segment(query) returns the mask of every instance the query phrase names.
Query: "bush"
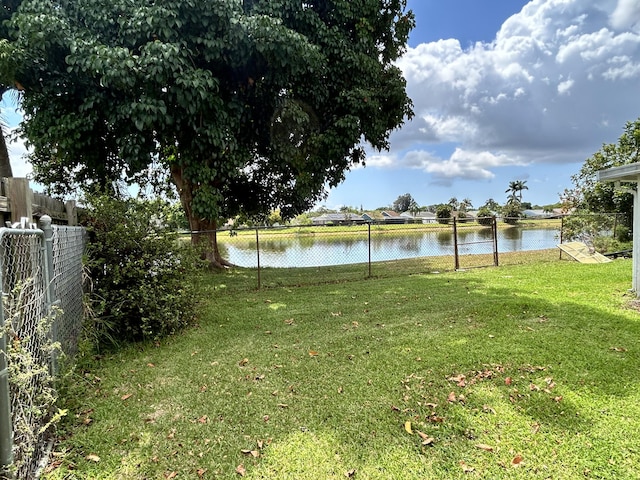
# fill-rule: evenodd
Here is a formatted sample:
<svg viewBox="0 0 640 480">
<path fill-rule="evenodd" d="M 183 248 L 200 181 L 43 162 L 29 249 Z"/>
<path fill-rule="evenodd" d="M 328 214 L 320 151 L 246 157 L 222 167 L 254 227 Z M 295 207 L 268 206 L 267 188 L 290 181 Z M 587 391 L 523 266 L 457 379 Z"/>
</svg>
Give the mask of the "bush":
<svg viewBox="0 0 640 480">
<path fill-rule="evenodd" d="M 519 220 L 522 215 L 520 205 L 516 203 L 512 203 L 505 206 L 502 211 L 502 216 L 505 223 L 513 225 L 518 223 Z"/>
<path fill-rule="evenodd" d="M 477 220 L 480 225 L 485 226 L 492 226 L 495 216 L 488 207 L 481 207 L 478 212 L 477 216 Z"/>
<path fill-rule="evenodd" d="M 616 228 L 615 233 L 615 238 L 620 242 L 628 242 L 632 241 L 633 236 L 630 228 L 626 226 L 622 225 L 618 225 Z"/>
<path fill-rule="evenodd" d="M 463 211 L 459 211 L 457 215 L 458 222 L 461 223 L 467 223 L 473 221 L 473 218 L 469 216 L 464 212 Z"/>
<path fill-rule="evenodd" d="M 436 216 L 438 223 L 444 224 L 448 224 L 452 216 L 452 210 L 451 206 L 444 204 L 440 204 L 436 209 Z"/>
<path fill-rule="evenodd" d="M 93 340 L 99 344 L 109 341 L 155 339 L 170 334 L 192 322 L 194 318 L 195 292 L 193 277 L 197 271 L 197 257 L 188 243 L 180 241 L 160 215 L 166 205 L 163 201 L 118 200 L 102 195 L 89 198 L 85 221 L 89 236 L 86 264 L 92 287 L 89 297 L 93 316 L 88 321 Z"/>
</svg>

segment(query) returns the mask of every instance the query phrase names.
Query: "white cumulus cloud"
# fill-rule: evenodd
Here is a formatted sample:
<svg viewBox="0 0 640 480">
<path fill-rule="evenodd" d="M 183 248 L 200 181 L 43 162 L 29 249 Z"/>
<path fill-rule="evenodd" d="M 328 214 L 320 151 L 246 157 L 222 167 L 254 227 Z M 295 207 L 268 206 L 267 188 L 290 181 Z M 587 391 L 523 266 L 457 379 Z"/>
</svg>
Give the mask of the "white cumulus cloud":
<svg viewBox="0 0 640 480">
<path fill-rule="evenodd" d="M 507 19 L 491 43 L 478 42 L 465 50 L 455 38 L 422 44 L 408 50 L 398 63 L 407 80 L 407 90 L 414 103 L 415 118 L 391 137 L 392 150 L 388 156 L 368 164 L 420 168 L 438 179 L 491 179 L 498 168 L 516 165 L 580 162 L 599 149 L 603 143 L 616 141 L 625 123 L 640 115 L 640 1 L 636 0 L 532 0 L 517 14 Z M 447 158 L 439 158 L 425 150 L 440 144 L 455 144 L 458 148 Z"/>
</svg>

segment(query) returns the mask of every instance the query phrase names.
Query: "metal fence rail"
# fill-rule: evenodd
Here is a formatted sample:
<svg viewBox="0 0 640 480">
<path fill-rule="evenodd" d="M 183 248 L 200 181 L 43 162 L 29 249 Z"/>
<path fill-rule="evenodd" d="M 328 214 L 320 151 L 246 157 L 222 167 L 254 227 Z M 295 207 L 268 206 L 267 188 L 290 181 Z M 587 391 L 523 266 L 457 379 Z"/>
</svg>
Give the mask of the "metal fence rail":
<svg viewBox="0 0 640 480">
<path fill-rule="evenodd" d="M 84 230 L 79 227 L 52 227 L 50 218 L 46 216 L 41 219 L 42 230 L 0 228 L 0 281 L 3 304 L 0 310 L 0 324 L 4 327 L 0 336 L 0 475 L 24 479 L 33 478 L 41 461 L 46 454 L 46 447 L 50 433 L 47 427 L 50 418 L 49 405 L 43 403 L 48 389 L 52 388 L 47 379 L 57 369 L 56 358 L 44 345 L 48 343 L 60 342 L 64 353 L 75 354 L 82 318 L 82 256 L 84 249 Z M 8 351 L 24 352 L 25 364 L 16 360 Z M 63 311 L 58 315 L 52 315 L 52 306 L 58 306 Z"/>
</svg>

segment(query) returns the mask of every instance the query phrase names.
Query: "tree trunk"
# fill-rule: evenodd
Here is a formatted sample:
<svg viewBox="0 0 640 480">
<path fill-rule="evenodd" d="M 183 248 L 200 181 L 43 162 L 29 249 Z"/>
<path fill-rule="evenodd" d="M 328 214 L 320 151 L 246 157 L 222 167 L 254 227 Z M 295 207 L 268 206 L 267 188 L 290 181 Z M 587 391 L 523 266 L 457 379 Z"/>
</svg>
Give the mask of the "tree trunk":
<svg viewBox="0 0 640 480">
<path fill-rule="evenodd" d="M 193 192 L 192 185 L 188 180 L 184 178 L 182 169 L 178 166 L 173 166 L 171 170 L 172 179 L 177 188 L 183 208 L 190 226 L 192 244 L 201 251 L 202 258 L 206 260 L 212 268 L 222 269 L 235 266 L 222 258 L 220 254 L 217 243 L 217 221 L 208 219 L 201 218 L 195 215 L 192 209 Z"/>
<path fill-rule="evenodd" d="M 10 161 L 7 144 L 5 138 L 4 125 L 0 125 L 0 178 L 10 178 L 13 176 Z"/>
</svg>

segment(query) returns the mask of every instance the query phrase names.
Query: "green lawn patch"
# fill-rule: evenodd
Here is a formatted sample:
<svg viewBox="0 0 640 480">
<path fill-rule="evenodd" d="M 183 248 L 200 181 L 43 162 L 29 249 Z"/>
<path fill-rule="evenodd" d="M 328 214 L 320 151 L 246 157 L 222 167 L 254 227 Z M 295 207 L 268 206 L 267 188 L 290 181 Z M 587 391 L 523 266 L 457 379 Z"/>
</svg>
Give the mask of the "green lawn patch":
<svg viewBox="0 0 640 480">
<path fill-rule="evenodd" d="M 247 288 L 247 272 L 242 270 L 207 277 L 199 326 L 155 344 L 138 344 L 88 364 L 65 395 L 70 413 L 63 440 L 57 445 L 48 479 L 196 478 L 307 479 L 348 478 L 381 479 L 469 478 L 635 478 L 640 460 L 640 385 L 640 317 L 630 305 L 631 260 L 619 260 L 605 265 L 583 265 L 572 262 L 548 262 L 444 273 L 429 273 L 320 284 L 301 278 L 299 287 L 274 287 L 256 291 Z"/>
</svg>

